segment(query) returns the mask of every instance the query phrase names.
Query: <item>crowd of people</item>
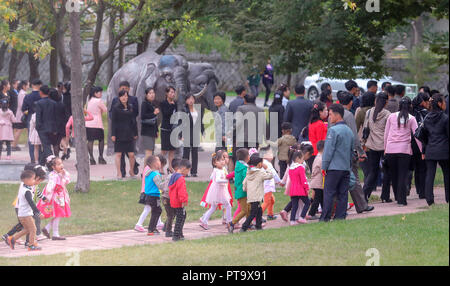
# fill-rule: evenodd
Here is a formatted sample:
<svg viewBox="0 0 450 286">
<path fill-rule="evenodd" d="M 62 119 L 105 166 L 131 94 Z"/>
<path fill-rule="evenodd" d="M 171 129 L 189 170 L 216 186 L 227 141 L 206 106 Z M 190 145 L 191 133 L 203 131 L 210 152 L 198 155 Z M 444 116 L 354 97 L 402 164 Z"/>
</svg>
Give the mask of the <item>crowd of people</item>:
<svg viewBox="0 0 450 286">
<path fill-rule="evenodd" d="M 346 90 L 337 92 L 334 103 L 331 86 L 324 82 L 319 99 L 315 101 L 305 99 L 305 87 L 299 83 L 295 88 L 295 99 L 289 100 L 290 90 L 287 85 L 281 85 L 274 94 L 274 99 L 268 111 L 277 113 L 276 141 L 260 140 L 263 132 L 256 127 L 257 139 L 249 136 L 252 127 L 246 122 L 236 122 L 232 134 L 225 134 L 225 116 L 227 112 L 247 114 L 254 113 L 256 120 L 264 114 L 264 109 L 256 105 L 257 92 L 248 93 L 243 85 L 236 88 L 237 97 L 227 107 L 225 92 L 217 92 L 214 96 L 214 103 L 217 107 L 215 128 L 217 147 L 212 157 L 212 171 L 210 182 L 200 203 L 207 210 L 200 219 L 200 227 L 207 231 L 210 217 L 216 210 L 223 210 L 223 223 L 231 234 L 239 227 L 243 233 L 249 229 L 260 230 L 267 221 L 277 219 L 274 208 L 276 187 L 283 187 L 291 200 L 280 213 L 281 218 L 291 225 L 304 224 L 311 220 L 327 221 L 346 218 L 348 209 L 354 206 L 357 213 L 374 211 L 368 201 L 378 185 L 382 187 L 381 199 L 383 203 L 392 203 L 391 194 L 399 206 L 406 206 L 413 176 L 418 196 L 430 205 L 434 204 L 434 182 L 437 164 L 442 167 L 447 204 L 449 197 L 448 97 L 422 86 L 414 99 L 405 96 L 405 86 L 384 82 L 379 93 L 377 81 L 368 81 L 367 92 L 361 95 L 360 88 L 354 80 L 345 83 Z M 185 177 L 197 177 L 199 142 L 204 129 L 200 110 L 195 109 L 195 98 L 191 93 L 185 96 L 185 108 L 180 111 L 176 103 L 176 89 L 170 86 L 166 90 L 166 100 L 156 104 L 154 88 L 147 89 L 140 108 L 137 97 L 130 94 L 130 84 L 125 81 L 120 84 L 117 96 L 112 102 L 108 115 L 111 120 L 111 138 L 114 143 L 115 160 L 118 180 L 126 176 L 125 157 L 129 158 L 129 176 L 136 177 L 140 170 L 135 157 L 137 138 L 141 136 L 146 155 L 139 203 L 146 205 L 134 229 L 152 236 L 159 234 L 161 229 L 175 241 L 184 239 L 183 230 L 188 200 Z M 48 209 L 60 209 L 61 213 L 46 215 L 54 219 L 42 231 L 48 238 L 51 227 L 55 239 L 62 239 L 58 232 L 59 218 L 70 216 L 70 200 L 64 186 L 68 184 L 68 176 L 57 154 L 61 151 L 68 157 L 70 130 L 73 120 L 67 112 L 67 101 L 61 99 L 61 95 L 70 94 L 70 85 L 63 84 L 61 92 L 34 80 L 31 94 L 25 95 L 17 108 L 13 97 L 8 95 L 9 83 L 2 82 L 1 136 L 6 125 L 12 127 L 19 109 L 23 113 L 22 126 L 28 128 L 30 145 L 39 146 L 36 153 L 29 152 L 33 164 L 37 157 L 42 165 L 46 163 L 52 171 L 45 192 L 36 207 L 27 197 L 34 193 L 42 175 L 38 175 L 39 167 L 24 171 L 17 204 L 20 227 L 16 227 L 3 238 L 12 248 L 20 236 L 38 231 L 39 218 Z M 91 164 L 96 164 L 93 154 L 93 142 L 99 140 L 99 163 L 103 165 L 104 129 L 101 117 L 108 110 L 102 101 L 102 88 L 93 88 L 85 109 L 88 142 Z M 181 148 L 174 146 L 172 133 L 176 126 L 170 119 L 178 111 L 187 113 L 189 119 L 190 135 Z M 155 141 L 161 136 L 161 154 L 155 155 Z M 30 250 L 38 249 L 34 235 L 29 235 Z M 166 223 L 161 221 L 161 201 L 167 214 Z M 148 229 L 143 228 L 144 220 L 151 213 Z M 62 197 L 54 196 L 55 188 L 61 189 Z M 237 211 L 232 215 L 232 205 L 237 202 Z M 360 167 L 363 172 L 363 185 L 359 175 Z M 244 132 L 242 137 L 236 135 L 241 128 Z M 63 123 L 56 120 L 57 116 L 64 117 Z M 138 131 L 138 116 L 140 116 L 140 135 Z M 274 166 L 278 158 L 279 172 Z M 26 83 L 20 83 L 22 89 L 26 89 Z M 348 202 L 349 192 L 353 203 Z M 267 220 L 262 214 L 267 210 Z M 1 141 L 13 141 L 2 137 Z M 2 123 L 9 120 L 11 125 Z M 238 224 L 245 217 L 245 222 Z"/>
</svg>

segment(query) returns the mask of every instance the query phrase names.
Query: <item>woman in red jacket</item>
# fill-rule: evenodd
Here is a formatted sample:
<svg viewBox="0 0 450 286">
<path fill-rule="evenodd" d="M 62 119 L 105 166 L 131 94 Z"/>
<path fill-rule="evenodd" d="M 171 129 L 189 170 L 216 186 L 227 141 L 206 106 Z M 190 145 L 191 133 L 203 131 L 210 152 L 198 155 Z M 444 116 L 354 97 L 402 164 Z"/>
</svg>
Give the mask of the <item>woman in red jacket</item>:
<svg viewBox="0 0 450 286">
<path fill-rule="evenodd" d="M 322 140 L 326 140 L 327 130 L 327 123 L 323 122 L 326 121 L 328 117 L 328 110 L 326 104 L 320 101 L 316 101 L 314 104 L 311 117 L 309 128 L 309 139 L 314 149 L 312 160 L 314 159 L 318 152 L 317 149 L 317 143 Z"/>
</svg>

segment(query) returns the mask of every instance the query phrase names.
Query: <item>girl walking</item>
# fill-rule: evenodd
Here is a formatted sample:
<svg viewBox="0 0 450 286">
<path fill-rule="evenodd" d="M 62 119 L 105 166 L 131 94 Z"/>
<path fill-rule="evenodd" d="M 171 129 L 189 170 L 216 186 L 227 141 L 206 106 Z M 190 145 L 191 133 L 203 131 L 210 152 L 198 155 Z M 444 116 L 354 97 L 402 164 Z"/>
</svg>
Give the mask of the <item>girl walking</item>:
<svg viewBox="0 0 450 286">
<path fill-rule="evenodd" d="M 51 220 L 43 230 L 42 228 L 42 233 L 48 238 L 54 240 L 65 240 L 65 238 L 60 236 L 59 231 L 59 225 L 61 218 L 67 218 L 71 216 L 70 199 L 66 186 L 70 183 L 69 173 L 64 168 L 63 161 L 59 158 L 52 155 L 47 158 L 47 167 L 50 172 L 48 177 L 48 181 L 43 194 L 48 200 L 48 203 L 41 200 L 38 203 L 37 207 L 44 216 L 46 218 L 51 218 Z M 53 231 L 52 236 L 50 236 L 50 231 Z"/>
<path fill-rule="evenodd" d="M 218 209 L 219 205 L 221 205 L 225 208 L 226 212 L 226 221 L 228 230 L 230 231 L 230 222 L 232 221 L 231 214 L 231 206 L 230 202 L 231 198 L 228 189 L 228 181 L 226 177 L 227 173 L 225 169 L 225 161 L 222 152 L 218 152 L 213 156 L 212 163 L 214 169 L 211 175 L 211 184 L 207 192 L 205 202 L 210 205 L 210 209 L 200 218 L 200 225 L 203 229 L 208 230 L 208 222 L 212 214 Z"/>
<path fill-rule="evenodd" d="M 290 186 L 290 195 L 292 203 L 292 208 L 290 220 L 290 225 L 297 225 L 298 223 L 307 224 L 306 215 L 310 205 L 310 201 L 308 195 L 309 185 L 306 176 L 305 168 L 303 165 L 303 155 L 301 151 L 297 151 L 292 153 L 290 160 L 289 176 L 291 181 Z M 298 221 L 295 220 L 296 214 L 297 214 L 299 199 L 304 203 L 304 206 L 302 212 Z"/>
</svg>

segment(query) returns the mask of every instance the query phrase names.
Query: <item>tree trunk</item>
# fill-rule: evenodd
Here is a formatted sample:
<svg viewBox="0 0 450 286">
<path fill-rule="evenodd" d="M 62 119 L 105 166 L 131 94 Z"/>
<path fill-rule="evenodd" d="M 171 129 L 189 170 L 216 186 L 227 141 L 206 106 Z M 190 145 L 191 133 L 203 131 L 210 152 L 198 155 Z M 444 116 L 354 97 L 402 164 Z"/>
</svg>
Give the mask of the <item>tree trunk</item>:
<svg viewBox="0 0 450 286">
<path fill-rule="evenodd" d="M 109 21 L 108 34 L 109 46 L 113 45 L 115 21 L 115 17 L 116 17 L 114 13 L 111 13 Z M 110 82 L 114 74 L 114 57 L 115 59 L 114 52 L 108 57 L 108 83 Z"/>
<path fill-rule="evenodd" d="M 17 52 L 14 48 L 11 53 L 11 55 L 9 65 L 9 80 L 10 82 L 16 79 L 16 77 L 17 71 L 24 54 L 20 52 Z"/>
<path fill-rule="evenodd" d="M 136 55 L 137 56 L 143 53 L 147 50 L 149 42 L 149 39 L 151 35 L 152 31 L 151 29 L 148 33 L 147 31 L 144 35 L 143 34 L 140 40 L 142 41 L 138 43 L 137 42 Z"/>
<path fill-rule="evenodd" d="M 27 53 L 28 57 L 30 73 L 30 79 L 29 77 L 30 82 L 36 79 L 39 79 L 40 77 L 39 68 L 40 60 L 35 58 L 33 53 Z"/>
<path fill-rule="evenodd" d="M 90 191 L 90 169 L 89 162 L 85 124 L 83 109 L 82 75 L 81 45 L 80 24 L 80 12 L 70 12 L 71 44 L 71 82 L 72 110 L 74 131 L 77 135 L 75 138 L 76 158 L 77 162 L 76 166 L 77 170 L 77 182 L 74 190 L 85 193 Z"/>
<path fill-rule="evenodd" d="M 7 44 L 2 44 L 0 48 L 0 72 L 3 68 L 5 56 L 8 46 Z"/>
<path fill-rule="evenodd" d="M 125 59 L 125 52 L 124 47 L 120 47 L 121 46 L 123 46 L 125 42 L 124 37 L 122 37 L 119 42 L 119 53 L 118 69 L 119 69 L 123 66 Z M 123 10 L 121 11 L 120 12 L 120 22 L 123 26 L 124 20 L 124 14 Z"/>
<path fill-rule="evenodd" d="M 180 31 L 179 30 L 175 30 L 172 35 L 165 39 L 165 40 L 161 46 L 159 47 L 158 48 L 155 52 L 160 55 L 164 53 L 164 52 L 170 45 L 173 41 L 180 33 Z"/>
<path fill-rule="evenodd" d="M 49 66 L 50 74 L 50 86 L 55 87 L 57 86 L 58 82 L 58 58 L 57 41 L 57 37 L 55 32 L 51 37 L 50 42 L 51 45 L 53 49 L 52 50 L 50 54 Z"/>
</svg>

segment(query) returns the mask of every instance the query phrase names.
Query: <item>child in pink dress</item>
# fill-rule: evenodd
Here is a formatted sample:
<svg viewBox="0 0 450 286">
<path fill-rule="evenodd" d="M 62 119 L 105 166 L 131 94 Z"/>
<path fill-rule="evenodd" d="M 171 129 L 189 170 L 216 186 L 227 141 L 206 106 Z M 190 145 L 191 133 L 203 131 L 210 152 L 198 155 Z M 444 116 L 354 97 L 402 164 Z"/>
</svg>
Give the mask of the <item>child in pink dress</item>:
<svg viewBox="0 0 450 286">
<path fill-rule="evenodd" d="M 7 155 L 6 159 L 10 161 L 11 151 L 11 143 L 14 139 L 13 132 L 13 128 L 12 126 L 15 119 L 13 112 L 9 108 L 9 103 L 7 99 L 2 99 L 0 103 L 1 108 L 0 111 L 0 160 L 2 154 L 3 144 L 5 141 L 7 148 Z"/>
<path fill-rule="evenodd" d="M 53 230 L 52 240 L 65 240 L 65 238 L 60 236 L 59 231 L 59 223 L 61 218 L 66 218 L 71 216 L 70 202 L 70 198 L 66 187 L 70 181 L 69 173 L 65 170 L 61 159 L 52 155 L 47 158 L 47 167 L 50 172 L 48 178 L 48 182 L 44 190 L 44 195 L 48 200 L 48 202 L 44 202 L 40 200 L 37 206 L 45 218 L 51 218 L 51 220 L 43 230 L 42 228 L 42 233 L 50 239 L 50 231 Z"/>
<path fill-rule="evenodd" d="M 290 194 L 292 205 L 291 215 L 290 220 L 290 224 L 293 225 L 300 223 L 304 224 L 307 223 L 306 216 L 308 210 L 310 205 L 310 201 L 308 197 L 309 184 L 306 178 L 306 173 L 305 168 L 302 163 L 304 162 L 303 155 L 301 151 L 295 151 L 292 155 L 291 159 L 292 163 L 289 168 L 290 188 Z M 296 216 L 298 208 L 298 204 L 300 200 L 305 204 L 302 211 L 301 216 L 297 222 L 296 220 Z"/>
<path fill-rule="evenodd" d="M 205 202 L 211 206 L 207 212 L 200 218 L 200 225 L 203 229 L 207 230 L 209 229 L 208 224 L 209 219 L 213 213 L 217 210 L 219 205 L 221 205 L 225 208 L 226 212 L 226 221 L 228 230 L 230 231 L 231 213 L 231 197 L 229 193 L 228 185 L 229 183 L 227 177 L 226 179 L 227 173 L 225 167 L 225 161 L 221 153 L 219 152 L 213 157 L 212 162 L 214 169 L 211 175 L 211 182 L 209 188 L 206 195 Z"/>
</svg>

